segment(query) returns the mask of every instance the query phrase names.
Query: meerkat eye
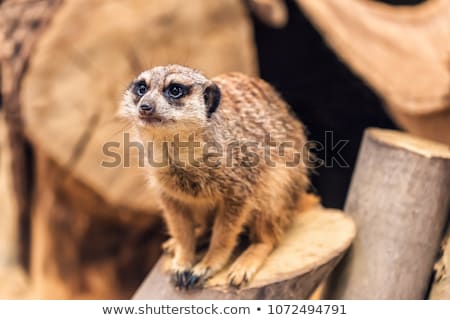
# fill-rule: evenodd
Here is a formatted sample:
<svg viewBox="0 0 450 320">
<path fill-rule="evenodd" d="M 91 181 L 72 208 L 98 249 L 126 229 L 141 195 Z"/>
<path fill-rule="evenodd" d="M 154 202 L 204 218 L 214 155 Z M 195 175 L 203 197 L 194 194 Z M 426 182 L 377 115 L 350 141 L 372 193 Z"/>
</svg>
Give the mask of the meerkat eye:
<svg viewBox="0 0 450 320">
<path fill-rule="evenodd" d="M 182 97 L 187 94 L 187 89 L 185 86 L 178 84 L 170 84 L 166 90 L 169 97 L 174 99 L 178 99 Z"/>
<path fill-rule="evenodd" d="M 137 96 L 141 97 L 148 91 L 148 87 L 145 81 L 139 81 L 139 82 L 135 84 L 134 91 L 134 92 Z"/>
</svg>

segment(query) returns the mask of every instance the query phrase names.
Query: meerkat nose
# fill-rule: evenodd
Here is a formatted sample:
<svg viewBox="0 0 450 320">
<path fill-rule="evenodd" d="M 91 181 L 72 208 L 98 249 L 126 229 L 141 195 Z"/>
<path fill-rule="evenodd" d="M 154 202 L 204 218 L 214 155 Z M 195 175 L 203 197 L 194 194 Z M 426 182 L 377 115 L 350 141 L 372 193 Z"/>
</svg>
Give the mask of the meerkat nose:
<svg viewBox="0 0 450 320">
<path fill-rule="evenodd" d="M 155 108 L 152 105 L 144 103 L 145 104 L 140 105 L 140 113 L 145 114 L 151 114 L 153 113 Z"/>
</svg>

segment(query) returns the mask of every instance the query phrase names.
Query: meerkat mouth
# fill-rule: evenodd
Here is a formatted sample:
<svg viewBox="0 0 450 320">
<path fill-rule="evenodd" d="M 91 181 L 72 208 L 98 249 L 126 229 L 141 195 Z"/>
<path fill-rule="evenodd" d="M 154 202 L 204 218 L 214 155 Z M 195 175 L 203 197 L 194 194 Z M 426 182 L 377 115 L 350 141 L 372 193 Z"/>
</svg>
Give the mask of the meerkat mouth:
<svg viewBox="0 0 450 320">
<path fill-rule="evenodd" d="M 143 125 L 149 125 L 162 124 L 164 121 L 164 119 L 160 117 L 155 116 L 152 116 L 148 117 L 139 117 L 140 120 Z"/>
</svg>

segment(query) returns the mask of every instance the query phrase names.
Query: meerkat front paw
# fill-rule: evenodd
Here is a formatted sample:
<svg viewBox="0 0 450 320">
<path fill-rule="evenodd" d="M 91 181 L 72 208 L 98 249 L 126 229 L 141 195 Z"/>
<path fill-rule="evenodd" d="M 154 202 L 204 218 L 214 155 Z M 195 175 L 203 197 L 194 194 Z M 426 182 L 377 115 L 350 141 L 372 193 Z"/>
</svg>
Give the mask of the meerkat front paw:
<svg viewBox="0 0 450 320">
<path fill-rule="evenodd" d="M 196 281 L 194 277 L 193 276 L 192 271 L 188 270 L 179 270 L 181 271 L 176 271 L 172 273 L 171 277 L 171 281 L 175 286 L 176 288 L 183 289 L 188 289 L 194 287 Z"/>
<path fill-rule="evenodd" d="M 204 287 L 205 284 L 209 278 L 210 278 L 223 268 L 223 267 L 225 263 L 218 261 L 215 262 L 217 263 L 212 263 L 207 259 L 205 259 L 193 267 L 192 272 L 193 276 L 192 277 L 194 282 L 193 286 L 198 287 Z"/>
<path fill-rule="evenodd" d="M 171 281 L 173 285 L 177 288 L 182 289 L 187 289 L 193 287 L 194 283 L 193 284 L 194 280 L 193 280 L 191 268 L 188 266 L 181 266 L 177 265 L 174 263 L 172 267 L 171 276 Z"/>
<path fill-rule="evenodd" d="M 240 265 L 242 264 L 240 263 L 234 263 L 230 268 L 229 272 L 228 270 L 227 281 L 231 287 L 240 288 L 248 284 L 248 282 L 252 279 L 256 272 L 256 269 L 252 268 L 247 268 L 247 266 Z"/>
<path fill-rule="evenodd" d="M 191 270 L 193 265 L 194 259 L 193 255 L 184 256 L 176 253 L 172 261 L 171 274 L 171 281 L 176 288 L 185 289 L 189 288 L 193 286 L 192 281 L 193 283 L 192 276 L 192 272 Z"/>
</svg>

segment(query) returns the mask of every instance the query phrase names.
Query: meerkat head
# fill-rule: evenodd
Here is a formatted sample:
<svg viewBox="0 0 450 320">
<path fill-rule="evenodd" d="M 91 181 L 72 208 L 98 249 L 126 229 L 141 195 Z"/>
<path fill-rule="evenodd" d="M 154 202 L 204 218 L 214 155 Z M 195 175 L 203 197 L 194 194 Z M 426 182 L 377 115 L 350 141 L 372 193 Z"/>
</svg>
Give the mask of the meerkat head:
<svg viewBox="0 0 450 320">
<path fill-rule="evenodd" d="M 217 85 L 195 70 L 177 65 L 169 65 L 157 67 L 143 72 L 130 84 L 125 93 L 121 105 L 120 114 L 129 119 L 138 127 L 139 131 L 162 131 L 166 134 L 178 130 L 195 130 L 207 126 L 208 120 L 217 108 L 220 102 L 220 90 Z"/>
</svg>

